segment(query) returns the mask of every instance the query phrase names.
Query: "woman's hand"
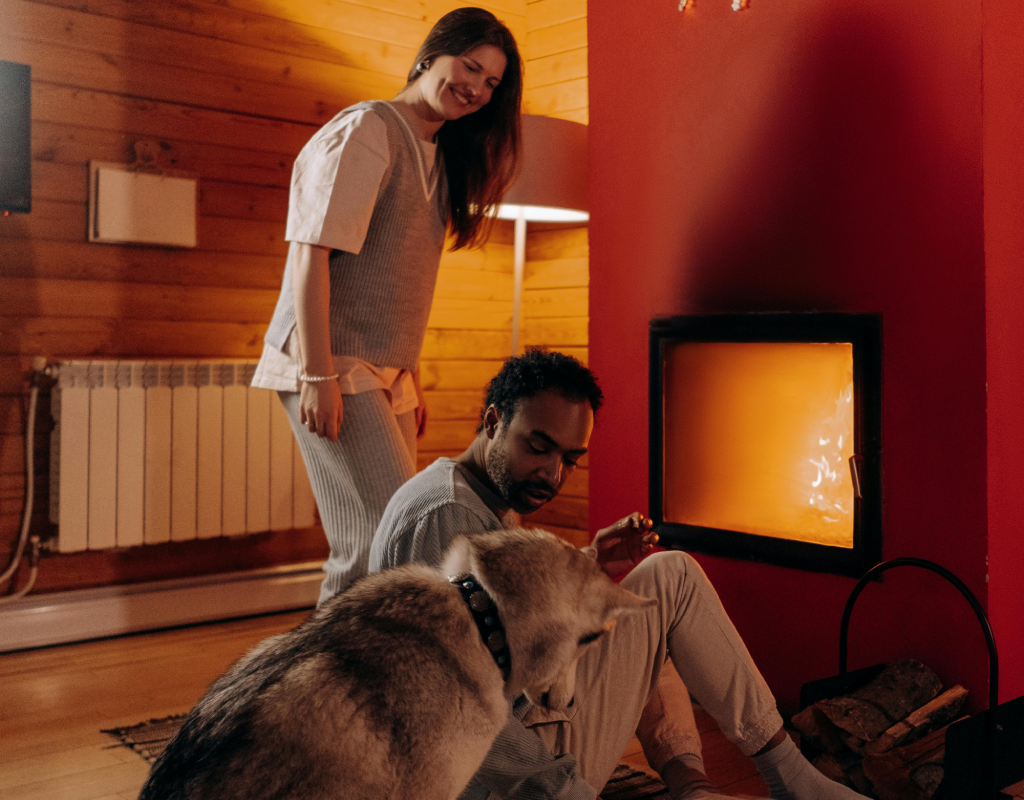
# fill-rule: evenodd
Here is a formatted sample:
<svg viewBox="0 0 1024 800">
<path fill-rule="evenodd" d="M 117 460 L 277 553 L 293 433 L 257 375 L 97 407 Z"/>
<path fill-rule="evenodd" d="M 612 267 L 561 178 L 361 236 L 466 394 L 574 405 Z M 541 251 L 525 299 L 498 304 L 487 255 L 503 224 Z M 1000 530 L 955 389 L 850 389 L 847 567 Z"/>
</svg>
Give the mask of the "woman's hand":
<svg viewBox="0 0 1024 800">
<path fill-rule="evenodd" d="M 300 421 L 310 432 L 333 441 L 337 441 L 339 429 L 343 419 L 343 402 L 339 384 L 335 379 L 318 382 L 303 382 L 300 395 Z"/>
<path fill-rule="evenodd" d="M 415 410 L 415 419 L 417 430 L 417 439 L 422 438 L 425 434 L 428 416 L 427 407 L 425 396 L 421 386 L 420 375 L 420 368 L 418 363 L 412 374 L 418 404 Z"/>
<path fill-rule="evenodd" d="M 330 249 L 323 247 L 298 242 L 292 278 L 301 371 L 308 376 L 327 376 L 335 372 L 330 345 L 329 312 L 330 291 L 329 262 Z M 336 380 L 303 381 L 300 392 L 300 421 L 311 432 L 336 442 L 343 413 L 340 386 Z"/>
<path fill-rule="evenodd" d="M 658 539 L 658 535 L 651 530 L 653 521 L 638 511 L 628 516 L 597 532 L 591 544 L 583 550 L 596 558 L 597 562 L 610 577 L 616 578 L 629 572 L 640 560 L 651 552 Z"/>
</svg>

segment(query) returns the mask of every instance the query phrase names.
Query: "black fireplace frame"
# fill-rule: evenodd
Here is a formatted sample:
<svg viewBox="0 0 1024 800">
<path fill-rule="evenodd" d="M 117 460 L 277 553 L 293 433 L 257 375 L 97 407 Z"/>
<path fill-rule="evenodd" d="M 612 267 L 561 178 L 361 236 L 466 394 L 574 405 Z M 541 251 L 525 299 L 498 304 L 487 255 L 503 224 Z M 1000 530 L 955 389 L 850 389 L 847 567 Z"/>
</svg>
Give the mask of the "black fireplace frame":
<svg viewBox="0 0 1024 800">
<path fill-rule="evenodd" d="M 806 570 L 858 577 L 882 559 L 882 315 L 803 312 L 799 313 L 765 313 L 656 317 L 650 322 L 649 415 L 649 512 L 662 543 L 667 547 Z M 854 442 L 861 496 L 854 501 L 853 549 L 780 539 L 727 530 L 664 521 L 663 497 L 663 345 L 679 342 L 849 342 L 853 345 L 854 399 Z"/>
</svg>

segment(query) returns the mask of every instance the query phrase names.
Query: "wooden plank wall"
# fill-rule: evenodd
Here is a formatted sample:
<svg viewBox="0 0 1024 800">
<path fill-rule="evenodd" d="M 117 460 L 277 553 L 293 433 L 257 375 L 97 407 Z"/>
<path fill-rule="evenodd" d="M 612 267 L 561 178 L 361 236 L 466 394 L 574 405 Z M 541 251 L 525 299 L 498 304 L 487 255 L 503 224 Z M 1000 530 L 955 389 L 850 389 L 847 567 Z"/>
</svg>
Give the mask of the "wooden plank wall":
<svg viewBox="0 0 1024 800">
<path fill-rule="evenodd" d="M 576 121 L 584 124 L 588 124 L 587 55 L 587 0 L 526 0 L 526 37 L 525 57 L 526 65 L 524 107 L 525 113 L 549 116 Z"/>
<path fill-rule="evenodd" d="M 587 364 L 588 290 L 588 240 L 586 227 L 562 228 L 549 228 L 528 233 L 523 295 L 522 340 L 525 346 L 539 346 L 571 354 Z M 535 521 L 559 527 L 552 530 L 579 545 L 589 542 L 588 515 L 588 465 L 585 457 L 560 496 L 531 517 Z"/>
<path fill-rule="evenodd" d="M 291 161 L 309 136 L 341 107 L 363 99 L 392 96 L 401 87 L 418 45 L 434 20 L 458 4 L 450 0 L 75 0 L 0 0 L 0 58 L 33 65 L 33 212 L 0 219 L 0 535 L 0 564 L 17 536 L 22 495 L 24 392 L 31 357 L 256 357 L 278 290 L 286 246 L 282 239 Z M 424 369 L 432 419 L 422 458 L 459 450 L 471 439 L 481 391 L 510 348 L 512 235 L 502 227 L 486 248 L 445 257 L 424 353 Z M 128 162 L 136 139 L 158 140 L 169 166 L 200 176 L 199 248 L 188 250 L 86 244 L 86 161 Z M 44 591 L 199 573 L 322 557 L 325 550 L 320 530 L 226 539 L 46 558 L 37 585 Z M 524 42 L 527 21 L 523 0 L 488 0 L 488 5 Z M 46 441 L 40 436 L 37 451 L 37 529 L 45 530 Z M 45 430 L 48 403 L 44 400 L 37 429 Z"/>
<path fill-rule="evenodd" d="M 524 283 L 522 340 L 526 346 L 542 346 L 572 354 L 587 363 L 589 269 L 587 227 L 531 225 L 528 232 Z M 526 74 L 524 108 L 525 112 L 588 123 L 586 0 L 533 0 L 526 5 Z M 588 475 L 585 460 L 558 498 L 531 518 L 580 545 L 589 541 L 588 520 Z"/>
</svg>

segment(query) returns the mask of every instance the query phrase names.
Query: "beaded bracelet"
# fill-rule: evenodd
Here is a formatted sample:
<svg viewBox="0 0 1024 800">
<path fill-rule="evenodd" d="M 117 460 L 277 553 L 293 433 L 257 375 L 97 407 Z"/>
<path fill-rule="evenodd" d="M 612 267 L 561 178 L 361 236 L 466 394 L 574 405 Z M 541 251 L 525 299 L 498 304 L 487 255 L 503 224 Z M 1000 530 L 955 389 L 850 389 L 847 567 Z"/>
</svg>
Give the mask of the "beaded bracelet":
<svg viewBox="0 0 1024 800">
<path fill-rule="evenodd" d="M 299 380 L 308 383 L 318 383 L 332 380 L 336 380 L 340 377 L 337 373 L 327 376 L 309 376 L 303 373 L 299 376 Z"/>
</svg>

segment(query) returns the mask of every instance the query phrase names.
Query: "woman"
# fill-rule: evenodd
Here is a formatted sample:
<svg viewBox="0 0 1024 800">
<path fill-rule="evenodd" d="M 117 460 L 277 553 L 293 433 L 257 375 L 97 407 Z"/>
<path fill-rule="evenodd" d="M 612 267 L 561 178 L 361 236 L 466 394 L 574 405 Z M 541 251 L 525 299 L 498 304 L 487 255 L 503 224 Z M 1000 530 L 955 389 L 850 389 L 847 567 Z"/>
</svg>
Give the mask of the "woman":
<svg viewBox="0 0 1024 800">
<path fill-rule="evenodd" d="M 460 8 L 439 19 L 420 48 L 405 86 L 391 102 L 371 101 L 348 107 L 318 131 L 300 153 L 293 168 L 286 238 L 291 242 L 280 296 L 252 386 L 279 390 L 307 467 L 331 551 L 319 601 L 340 592 L 366 572 L 369 546 L 389 497 L 415 472 L 415 439 L 423 434 L 427 416 L 419 376 L 419 358 L 446 232 L 456 248 L 479 244 L 486 236 L 492 210 L 512 181 L 518 159 L 522 68 L 514 37 L 491 13 L 479 8 Z"/>
</svg>

